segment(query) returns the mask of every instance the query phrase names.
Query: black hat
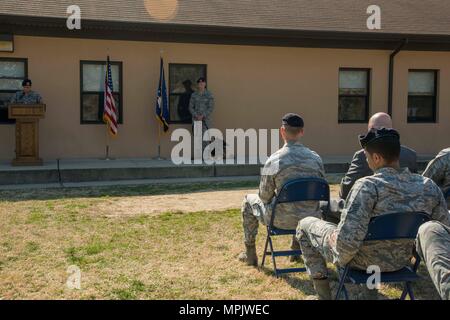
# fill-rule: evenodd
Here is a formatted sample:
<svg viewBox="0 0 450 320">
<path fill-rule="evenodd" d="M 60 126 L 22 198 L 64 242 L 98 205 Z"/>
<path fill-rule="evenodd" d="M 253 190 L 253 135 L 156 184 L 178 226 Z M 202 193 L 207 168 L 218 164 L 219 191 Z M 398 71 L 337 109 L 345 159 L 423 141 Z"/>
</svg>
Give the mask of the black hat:
<svg viewBox="0 0 450 320">
<path fill-rule="evenodd" d="M 31 86 L 32 85 L 32 81 L 29 79 L 24 79 L 22 82 L 22 86 L 27 86 L 27 85 Z"/>
<path fill-rule="evenodd" d="M 282 125 L 288 125 L 291 127 L 303 128 L 304 126 L 304 122 L 302 118 L 298 115 L 293 113 L 289 113 L 285 115 L 284 115 L 282 119 Z"/>
<path fill-rule="evenodd" d="M 206 79 L 204 77 L 200 77 L 199 79 L 198 77 L 197 83 L 202 82 L 206 82 Z"/>
<path fill-rule="evenodd" d="M 370 144 L 375 141 L 386 140 L 392 141 L 393 140 L 397 140 L 400 144 L 400 136 L 398 132 L 396 130 L 392 129 L 380 128 L 382 129 L 371 129 L 367 134 L 359 136 L 359 141 L 362 148 L 366 147 Z"/>
</svg>

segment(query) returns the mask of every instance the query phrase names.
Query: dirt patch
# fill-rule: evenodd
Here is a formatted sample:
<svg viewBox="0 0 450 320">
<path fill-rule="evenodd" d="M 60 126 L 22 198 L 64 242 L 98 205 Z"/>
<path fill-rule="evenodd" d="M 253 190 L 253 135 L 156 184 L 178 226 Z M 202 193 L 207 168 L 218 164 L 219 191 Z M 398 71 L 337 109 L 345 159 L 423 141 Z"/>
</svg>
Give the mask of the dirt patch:
<svg viewBox="0 0 450 320">
<path fill-rule="evenodd" d="M 145 214 L 152 215 L 167 212 L 184 212 L 182 213 L 205 211 L 205 212 L 222 211 L 240 208 L 245 195 L 249 193 L 257 193 L 258 189 L 240 189 L 238 190 L 214 191 L 166 195 L 138 196 L 130 198 L 114 198 L 100 203 L 91 207 L 92 212 L 103 214 L 108 217 L 139 215 Z M 332 197 L 337 197 L 339 186 L 335 185 L 331 185 L 331 193 Z"/>
</svg>

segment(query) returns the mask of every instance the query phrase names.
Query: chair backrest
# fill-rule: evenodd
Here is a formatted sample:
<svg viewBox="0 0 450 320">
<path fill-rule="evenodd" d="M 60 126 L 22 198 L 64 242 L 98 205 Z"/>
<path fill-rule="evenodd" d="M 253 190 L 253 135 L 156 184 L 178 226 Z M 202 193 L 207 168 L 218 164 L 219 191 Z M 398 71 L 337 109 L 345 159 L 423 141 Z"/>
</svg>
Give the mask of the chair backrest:
<svg viewBox="0 0 450 320">
<path fill-rule="evenodd" d="M 275 214 L 277 205 L 281 203 L 286 203 L 306 201 L 329 201 L 330 197 L 330 191 L 329 186 L 327 181 L 321 178 L 311 177 L 306 177 L 304 178 L 300 178 L 294 179 L 289 181 L 284 184 L 276 197 L 269 226 L 272 228 L 274 227 Z"/>
<path fill-rule="evenodd" d="M 412 239 L 416 238 L 419 227 L 424 223 L 430 220 L 430 216 L 422 212 L 402 212 L 400 213 L 392 213 L 374 217 L 371 220 L 368 227 L 368 231 L 366 236 L 365 241 L 380 240 L 407 239 Z"/>
<path fill-rule="evenodd" d="M 285 203 L 305 201 L 329 201 L 330 196 L 330 192 L 328 182 L 321 178 L 311 177 L 306 178 L 300 178 L 289 181 L 283 185 L 277 196 L 276 203 Z"/>
<path fill-rule="evenodd" d="M 444 195 L 445 199 L 449 198 L 450 196 L 450 189 L 448 189 L 445 193 Z"/>
</svg>

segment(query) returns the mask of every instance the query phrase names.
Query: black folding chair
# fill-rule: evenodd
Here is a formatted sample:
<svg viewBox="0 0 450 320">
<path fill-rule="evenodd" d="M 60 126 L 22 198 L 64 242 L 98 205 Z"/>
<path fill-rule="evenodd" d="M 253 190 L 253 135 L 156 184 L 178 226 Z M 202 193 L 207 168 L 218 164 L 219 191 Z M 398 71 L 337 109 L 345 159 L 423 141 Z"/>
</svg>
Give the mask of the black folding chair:
<svg viewBox="0 0 450 320">
<path fill-rule="evenodd" d="M 305 201 L 329 201 L 330 195 L 329 186 L 326 180 L 319 178 L 310 178 L 301 178 L 289 181 L 279 191 L 275 201 L 270 222 L 267 228 L 267 236 L 261 266 L 262 268 L 264 266 L 266 255 L 271 255 L 275 274 L 277 278 L 281 274 L 299 272 L 305 272 L 306 268 L 294 268 L 278 269 L 276 265 L 276 257 L 287 256 L 301 256 L 301 250 L 296 250 L 274 251 L 272 237 L 286 235 L 295 235 L 297 230 L 288 230 L 276 228 L 274 224 L 278 204 Z M 269 245 L 271 251 L 267 251 Z"/>
<path fill-rule="evenodd" d="M 404 212 L 402 213 L 394 213 L 378 216 L 371 219 L 366 237 L 364 241 L 379 241 L 403 239 L 415 239 L 419 228 L 423 224 L 431 219 L 427 214 L 420 212 Z M 414 266 L 406 266 L 400 270 L 392 272 L 382 272 L 380 276 L 380 282 L 385 283 L 404 282 L 404 289 L 399 300 L 404 300 L 408 294 L 413 301 L 414 295 L 411 287 L 411 283 L 420 279 L 416 272 L 420 262 L 420 258 L 417 254 L 413 254 L 416 260 Z M 348 264 L 343 268 L 338 268 L 339 274 L 339 286 L 335 298 L 337 301 L 343 291 L 345 297 L 348 301 L 348 294 L 344 283 L 361 284 L 366 283 L 371 274 L 367 274 L 365 270 L 353 269 Z"/>
</svg>

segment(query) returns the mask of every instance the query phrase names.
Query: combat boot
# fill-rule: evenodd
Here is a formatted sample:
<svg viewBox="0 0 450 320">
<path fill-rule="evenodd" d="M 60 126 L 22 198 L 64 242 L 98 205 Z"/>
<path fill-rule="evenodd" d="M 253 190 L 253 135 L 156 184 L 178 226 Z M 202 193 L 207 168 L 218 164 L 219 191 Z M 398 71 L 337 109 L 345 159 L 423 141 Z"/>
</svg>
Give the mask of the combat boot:
<svg viewBox="0 0 450 320">
<path fill-rule="evenodd" d="M 319 300 L 330 300 L 332 299 L 330 286 L 328 278 L 324 279 L 313 279 L 313 285 L 316 292 L 319 298 Z"/>
<path fill-rule="evenodd" d="M 239 260 L 243 262 L 246 262 L 249 266 L 253 266 L 257 267 L 258 265 L 258 260 L 256 252 L 256 248 L 255 245 L 245 245 L 246 247 L 246 252 L 242 252 L 239 256 Z"/>
</svg>

